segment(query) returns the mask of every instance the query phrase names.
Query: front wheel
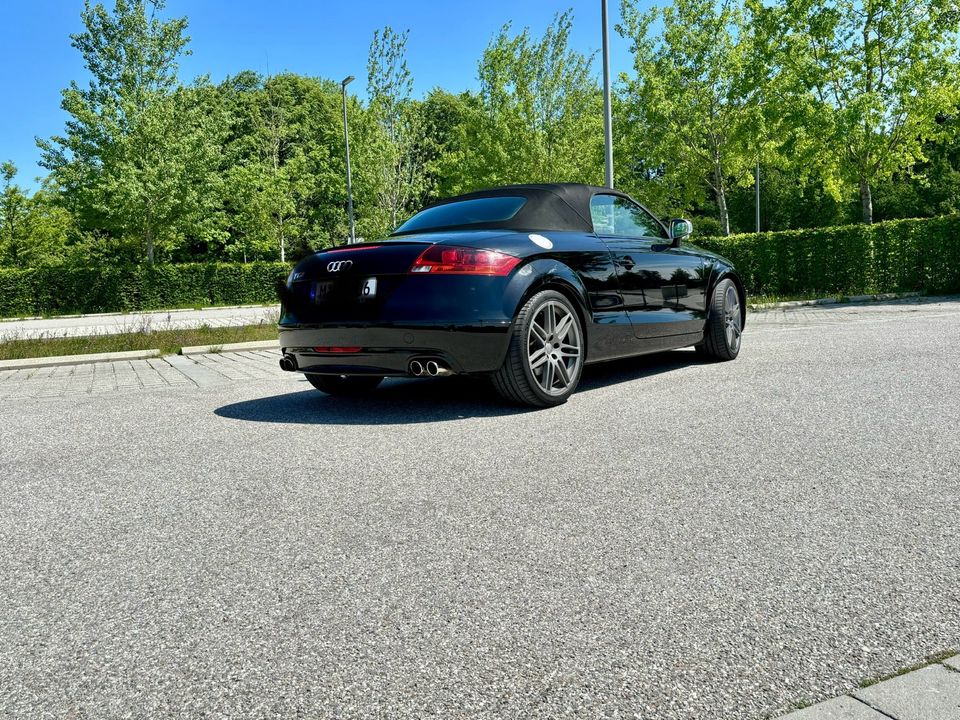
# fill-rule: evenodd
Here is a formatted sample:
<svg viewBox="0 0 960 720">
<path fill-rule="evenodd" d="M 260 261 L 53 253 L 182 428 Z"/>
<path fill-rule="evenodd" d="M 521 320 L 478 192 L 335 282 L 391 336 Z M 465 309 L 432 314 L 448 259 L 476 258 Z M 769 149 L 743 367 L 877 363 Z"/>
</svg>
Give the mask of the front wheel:
<svg viewBox="0 0 960 720">
<path fill-rule="evenodd" d="M 509 401 L 538 407 L 548 407 L 564 403 L 574 391 L 581 377 L 585 353 L 584 335 L 579 315 L 569 300 L 559 292 L 547 290 L 538 293 L 528 300 L 518 313 L 506 358 L 503 365 L 493 377 L 494 386 L 503 397 Z"/>
<path fill-rule="evenodd" d="M 712 294 L 709 310 L 709 318 L 706 324 L 703 341 L 694 348 L 701 356 L 717 360 L 734 360 L 740 351 L 743 322 L 741 299 L 736 286 L 732 280 L 725 279 L 718 283 Z"/>
<path fill-rule="evenodd" d="M 373 376 L 353 376 L 306 374 L 307 380 L 318 390 L 330 395 L 359 395 L 372 391 L 383 381 L 383 377 Z"/>
</svg>

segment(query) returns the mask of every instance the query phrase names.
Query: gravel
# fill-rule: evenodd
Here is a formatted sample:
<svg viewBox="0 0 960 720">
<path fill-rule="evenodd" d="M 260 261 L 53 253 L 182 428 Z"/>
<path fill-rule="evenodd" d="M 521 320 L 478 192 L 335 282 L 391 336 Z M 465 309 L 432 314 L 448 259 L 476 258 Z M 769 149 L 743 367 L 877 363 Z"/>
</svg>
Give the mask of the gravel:
<svg viewBox="0 0 960 720">
<path fill-rule="evenodd" d="M 960 301 L 905 311 L 894 305 L 868 321 L 748 325 L 741 357 L 734 363 L 704 364 L 685 351 L 591 367 L 580 392 L 561 408 L 530 412 L 499 404 L 484 384 L 460 380 L 390 381 L 368 400 L 335 400 L 291 376 L 219 384 L 0 403 L 0 717 L 280 717 L 765 718 L 801 701 L 815 702 L 960 644 L 960 362 Z"/>
</svg>

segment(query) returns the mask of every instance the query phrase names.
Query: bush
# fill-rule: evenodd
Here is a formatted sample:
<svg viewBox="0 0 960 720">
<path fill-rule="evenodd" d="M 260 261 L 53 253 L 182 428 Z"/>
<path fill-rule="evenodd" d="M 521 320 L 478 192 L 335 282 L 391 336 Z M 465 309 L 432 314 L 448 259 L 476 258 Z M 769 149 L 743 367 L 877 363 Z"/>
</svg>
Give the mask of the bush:
<svg viewBox="0 0 960 720">
<path fill-rule="evenodd" d="M 0 317 L 165 309 L 219 305 L 271 303 L 277 301 L 276 282 L 285 280 L 290 268 L 284 263 L 259 262 L 243 264 L 185 264 L 97 268 L 60 265 L 21 270 L 0 268 Z"/>
<path fill-rule="evenodd" d="M 713 237 L 694 238 L 693 244 L 722 255 L 734 263 L 750 293 L 783 295 L 814 294 L 857 294 L 917 291 L 936 293 L 960 292 L 960 215 L 927 219 L 896 220 L 874 224 Z"/>
</svg>

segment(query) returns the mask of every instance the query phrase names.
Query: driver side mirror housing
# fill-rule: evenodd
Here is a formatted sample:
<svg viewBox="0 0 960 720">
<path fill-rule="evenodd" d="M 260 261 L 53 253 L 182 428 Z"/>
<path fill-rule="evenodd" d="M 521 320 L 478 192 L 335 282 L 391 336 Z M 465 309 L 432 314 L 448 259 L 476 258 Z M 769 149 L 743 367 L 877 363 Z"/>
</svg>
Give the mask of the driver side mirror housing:
<svg viewBox="0 0 960 720">
<path fill-rule="evenodd" d="M 670 236 L 673 247 L 679 247 L 681 242 L 689 238 L 693 231 L 693 226 L 690 220 L 679 218 L 673 218 L 670 222 Z"/>
</svg>

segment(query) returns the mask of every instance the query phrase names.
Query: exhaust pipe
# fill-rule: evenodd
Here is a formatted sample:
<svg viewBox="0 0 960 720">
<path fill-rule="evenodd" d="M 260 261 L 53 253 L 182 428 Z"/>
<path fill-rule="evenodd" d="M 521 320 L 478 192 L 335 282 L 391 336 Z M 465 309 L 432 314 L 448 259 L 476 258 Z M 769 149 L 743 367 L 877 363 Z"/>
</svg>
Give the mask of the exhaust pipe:
<svg viewBox="0 0 960 720">
<path fill-rule="evenodd" d="M 290 372 L 291 371 L 295 371 L 297 368 L 297 364 L 296 357 L 290 354 L 286 354 L 280 359 L 279 363 L 281 370 Z"/>
<path fill-rule="evenodd" d="M 423 365 L 420 361 L 416 360 L 412 360 L 409 365 L 409 372 L 413 375 L 419 377 L 423 375 L 425 371 Z"/>
<path fill-rule="evenodd" d="M 440 368 L 437 362 L 433 360 L 429 360 L 426 364 L 426 372 L 430 377 L 435 377 L 439 374 Z"/>
</svg>

